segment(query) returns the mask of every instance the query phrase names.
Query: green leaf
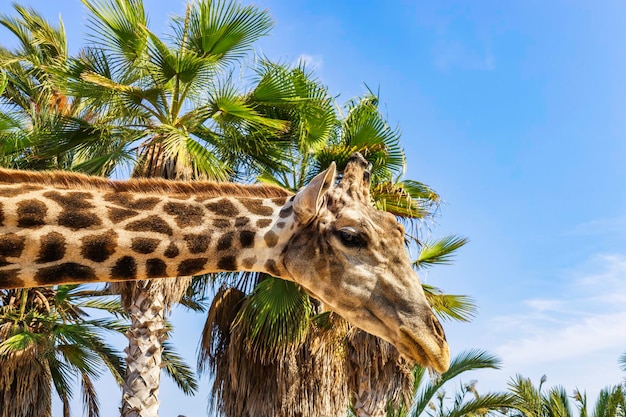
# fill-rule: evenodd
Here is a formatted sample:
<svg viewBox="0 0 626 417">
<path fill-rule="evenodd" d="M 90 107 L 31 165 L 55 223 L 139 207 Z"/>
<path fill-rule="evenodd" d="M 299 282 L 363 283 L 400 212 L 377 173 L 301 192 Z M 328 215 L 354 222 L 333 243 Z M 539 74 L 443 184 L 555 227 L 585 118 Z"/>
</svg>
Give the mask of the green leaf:
<svg viewBox="0 0 626 417">
<path fill-rule="evenodd" d="M 6 74 L 3 70 L 0 70 L 0 96 L 3 93 L 8 83 L 8 78 Z M 1 126 L 0 125 L 0 130 L 2 130 Z"/>
<path fill-rule="evenodd" d="M 422 284 L 426 297 L 435 313 L 444 320 L 454 320 L 464 322 L 469 322 L 476 316 L 478 308 L 474 300 L 470 297 L 463 295 L 444 294 L 437 288 L 426 284 Z"/>
<path fill-rule="evenodd" d="M 112 56 L 112 60 L 120 62 L 126 69 L 135 65 L 143 56 L 148 44 L 148 37 L 143 28 L 147 26 L 147 17 L 144 10 L 143 1 L 139 0 L 81 0 L 91 13 L 88 19 L 88 26 L 92 32 L 90 35 L 93 42 L 104 47 Z"/>
<path fill-rule="evenodd" d="M 311 318 L 313 314 L 312 304 L 309 297 L 303 289 L 295 283 L 272 277 L 268 277 L 258 283 L 251 295 L 247 297 L 233 325 L 233 331 L 243 332 L 249 341 L 252 353 L 263 360 L 274 358 L 289 349 L 300 345 L 304 340 L 308 332 Z"/>
<path fill-rule="evenodd" d="M 194 3 L 190 11 L 188 31 L 179 26 L 179 37 L 187 39 L 186 46 L 200 57 L 213 57 L 214 60 L 226 63 L 243 58 L 250 49 L 253 43 L 263 36 L 267 35 L 272 26 L 272 22 L 268 12 L 259 10 L 256 6 L 243 6 L 236 2 L 224 0 L 204 1 Z"/>
<path fill-rule="evenodd" d="M 456 251 L 469 242 L 467 238 L 451 235 L 453 236 L 447 236 L 437 240 L 428 242 L 421 242 L 421 248 L 419 256 L 413 263 L 414 267 L 421 268 L 436 265 L 450 265 Z"/>
<path fill-rule="evenodd" d="M 164 365 L 164 369 L 166 373 L 176 384 L 183 393 L 187 395 L 194 395 L 198 389 L 198 384 L 193 371 L 185 362 L 182 357 L 176 353 L 171 343 L 164 341 L 163 346 L 162 360 Z"/>
<path fill-rule="evenodd" d="M 26 349 L 33 345 L 37 345 L 43 340 L 43 336 L 39 334 L 28 331 L 22 330 L 18 333 L 13 335 L 0 343 L 0 356 L 3 356 L 18 352 Z"/>
</svg>

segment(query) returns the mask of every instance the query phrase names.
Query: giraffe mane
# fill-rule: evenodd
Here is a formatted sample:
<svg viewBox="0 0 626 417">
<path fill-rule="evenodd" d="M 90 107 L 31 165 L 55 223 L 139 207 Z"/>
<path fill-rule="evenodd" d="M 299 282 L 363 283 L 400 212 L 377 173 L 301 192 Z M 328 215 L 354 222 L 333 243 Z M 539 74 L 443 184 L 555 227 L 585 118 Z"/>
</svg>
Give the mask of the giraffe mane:
<svg viewBox="0 0 626 417">
<path fill-rule="evenodd" d="M 99 190 L 115 192 L 150 193 L 161 193 L 179 195 L 200 195 L 208 197 L 224 196 L 270 198 L 289 196 L 293 194 L 279 187 L 265 184 L 245 185 L 226 182 L 194 181 L 190 182 L 161 179 L 153 179 L 135 178 L 127 180 L 112 180 L 107 178 L 63 171 L 29 171 L 5 169 L 0 168 L 0 184 L 23 184 L 52 186 L 63 189 L 92 190 Z"/>
</svg>

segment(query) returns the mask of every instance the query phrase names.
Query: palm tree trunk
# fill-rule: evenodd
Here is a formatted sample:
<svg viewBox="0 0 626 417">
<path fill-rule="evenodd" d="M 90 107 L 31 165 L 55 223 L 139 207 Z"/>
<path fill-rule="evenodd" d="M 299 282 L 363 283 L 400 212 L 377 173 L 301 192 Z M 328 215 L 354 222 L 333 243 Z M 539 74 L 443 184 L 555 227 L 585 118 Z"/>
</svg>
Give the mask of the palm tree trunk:
<svg viewBox="0 0 626 417">
<path fill-rule="evenodd" d="M 126 376 L 123 388 L 121 417 L 157 417 L 160 403 L 159 392 L 162 354 L 165 329 L 165 310 L 164 295 L 162 291 L 149 291 L 149 285 L 137 285 L 137 289 L 133 297 L 129 301 L 128 311 L 131 318 L 131 326 L 127 333 L 129 344 L 125 351 L 127 355 L 127 365 Z"/>
</svg>

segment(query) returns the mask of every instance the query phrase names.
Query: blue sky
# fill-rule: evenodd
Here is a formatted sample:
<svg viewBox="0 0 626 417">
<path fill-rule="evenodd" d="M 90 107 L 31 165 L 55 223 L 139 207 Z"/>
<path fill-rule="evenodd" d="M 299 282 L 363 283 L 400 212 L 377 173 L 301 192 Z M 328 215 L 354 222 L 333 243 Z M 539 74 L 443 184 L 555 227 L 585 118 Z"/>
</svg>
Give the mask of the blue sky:
<svg viewBox="0 0 626 417">
<path fill-rule="evenodd" d="M 626 121 L 626 55 L 623 50 L 626 39 L 626 4 L 622 1 L 439 1 L 277 1 L 260 0 L 255 3 L 270 11 L 276 23 L 272 34 L 256 46 L 267 57 L 289 63 L 305 58 L 341 103 L 366 92 L 365 84 L 379 93 L 389 122 L 400 127 L 408 161 L 407 177 L 427 183 L 441 194 L 445 202 L 429 229 L 432 237 L 458 233 L 472 240 L 458 255 L 455 265 L 435 268 L 422 275 L 422 279 L 451 293 L 472 295 L 480 306 L 479 316 L 470 324 L 444 323 L 453 354 L 472 348 L 485 349 L 500 356 L 504 370 L 470 374 L 465 380 L 477 378 L 479 391 L 503 390 L 516 372 L 536 381 L 545 373 L 549 384 L 588 390 L 591 401 L 602 387 L 624 380 L 616 360 L 626 349 Z M 78 0 L 53 1 L 23 0 L 54 20 L 62 12 L 72 50 L 77 50 L 84 40 L 84 10 Z M 209 385 L 205 377 L 195 398 L 185 398 L 165 379 L 162 388 L 162 415 L 204 416 Z M 175 342 L 193 364 L 203 317 L 175 312 Z M 184 11 L 183 0 L 145 0 L 153 31 L 164 31 L 168 15 Z M 102 389 L 103 415 L 112 415 L 118 406 L 117 395 L 103 378 Z M 0 13 L 11 12 L 8 0 L 0 0 Z M 3 44 L 8 34 L 0 30 Z"/>
</svg>

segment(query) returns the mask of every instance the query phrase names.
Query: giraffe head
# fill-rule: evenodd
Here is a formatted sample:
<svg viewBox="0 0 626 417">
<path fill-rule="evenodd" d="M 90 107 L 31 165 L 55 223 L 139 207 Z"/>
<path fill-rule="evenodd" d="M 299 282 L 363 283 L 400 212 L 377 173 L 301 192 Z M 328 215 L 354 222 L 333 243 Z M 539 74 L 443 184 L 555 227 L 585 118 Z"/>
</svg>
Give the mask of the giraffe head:
<svg viewBox="0 0 626 417">
<path fill-rule="evenodd" d="M 298 192 L 292 201 L 295 232 L 283 248 L 282 257 L 286 277 L 300 284 L 310 293 L 354 325 L 393 344 L 403 356 L 443 373 L 449 367 L 449 350 L 442 327 L 434 315 L 411 263 L 405 246 L 404 231 L 393 215 L 375 209 L 370 203 L 368 162 L 358 153 L 350 158 L 339 184 L 335 184 L 335 164 L 313 179 L 309 185 Z"/>
</svg>

